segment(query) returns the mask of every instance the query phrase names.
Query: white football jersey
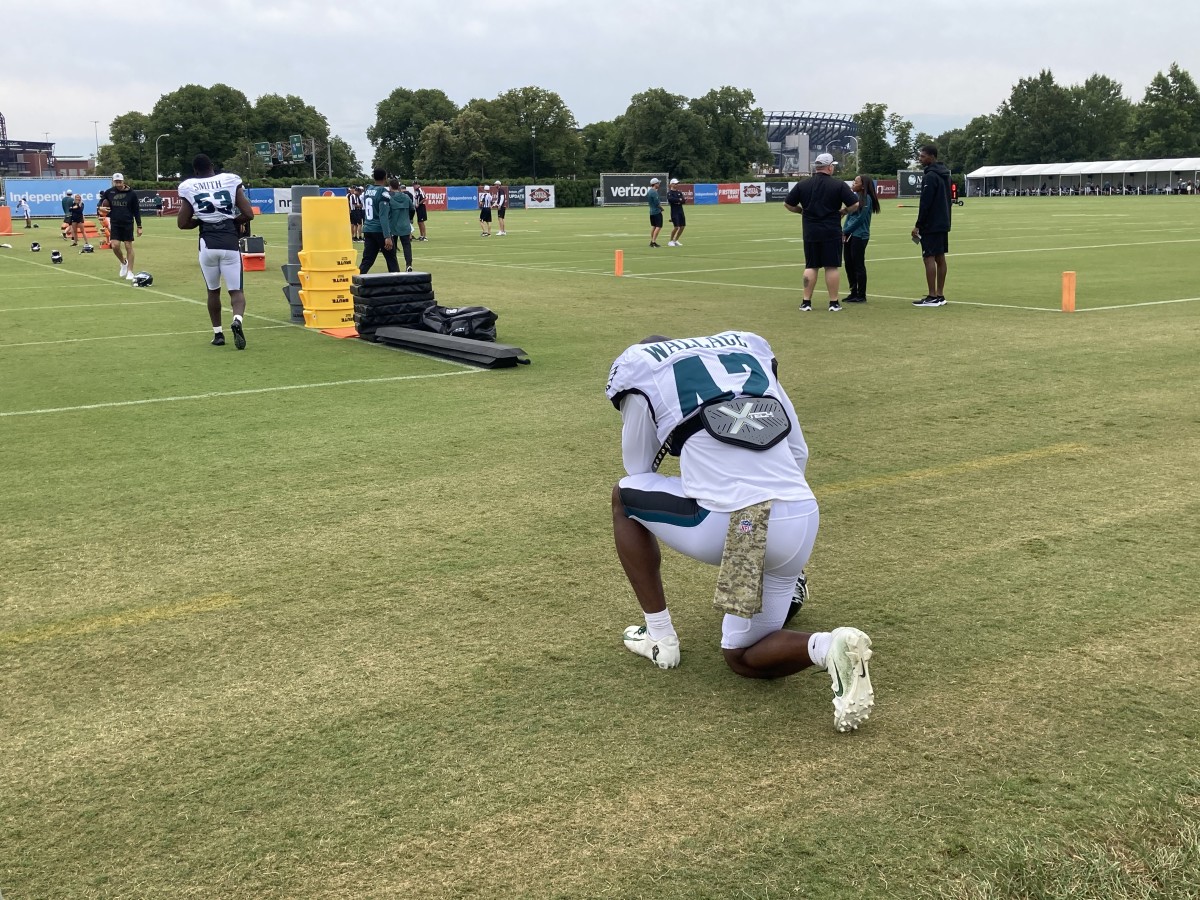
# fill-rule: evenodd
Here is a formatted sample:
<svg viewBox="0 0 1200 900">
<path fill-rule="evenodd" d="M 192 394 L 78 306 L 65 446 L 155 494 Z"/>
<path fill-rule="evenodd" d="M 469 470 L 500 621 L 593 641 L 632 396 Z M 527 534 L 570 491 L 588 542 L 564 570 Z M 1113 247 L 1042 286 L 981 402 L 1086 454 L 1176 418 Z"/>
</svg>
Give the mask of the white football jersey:
<svg viewBox="0 0 1200 900">
<path fill-rule="evenodd" d="M 235 219 L 238 214 L 236 203 L 236 191 L 242 183 L 239 175 L 232 173 L 222 173 L 213 176 L 189 178 L 180 184 L 178 192 L 181 199 L 185 199 L 191 204 L 196 218 L 204 222 L 215 224 Z"/>
<path fill-rule="evenodd" d="M 720 512 L 730 512 L 767 499 L 801 500 L 814 498 L 803 474 L 809 454 L 793 405 L 775 375 L 773 352 L 765 339 L 751 332 L 729 331 L 717 335 L 633 345 L 620 355 L 611 368 L 606 394 L 623 415 L 622 453 L 627 473 L 634 474 L 651 471 L 655 454 L 678 424 L 696 413 L 702 404 L 722 396 L 772 396 L 781 402 L 793 425 L 787 439 L 766 450 L 752 450 L 722 442 L 701 429 L 686 441 L 679 462 L 685 493 L 706 508 Z"/>
</svg>

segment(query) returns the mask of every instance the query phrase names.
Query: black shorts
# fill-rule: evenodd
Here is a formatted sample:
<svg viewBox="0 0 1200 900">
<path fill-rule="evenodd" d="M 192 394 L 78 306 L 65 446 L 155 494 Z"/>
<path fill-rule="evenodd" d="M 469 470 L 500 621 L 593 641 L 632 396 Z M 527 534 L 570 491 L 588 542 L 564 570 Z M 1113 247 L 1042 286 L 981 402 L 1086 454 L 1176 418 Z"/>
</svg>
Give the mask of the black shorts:
<svg viewBox="0 0 1200 900">
<path fill-rule="evenodd" d="M 948 251 L 948 233 L 944 232 L 934 232 L 930 233 L 922 233 L 920 239 L 921 248 L 923 257 L 931 257 L 945 255 Z"/>
<path fill-rule="evenodd" d="M 365 220 L 365 211 L 361 209 L 352 209 L 350 212 L 350 220 L 351 224 L 358 225 L 363 224 Z"/>
<path fill-rule="evenodd" d="M 686 226 L 685 214 L 682 207 L 672 207 L 671 212 L 671 221 L 673 226 L 678 227 L 682 227 Z"/>
<path fill-rule="evenodd" d="M 425 204 L 421 204 L 416 209 L 416 218 L 418 222 L 426 222 L 428 217 L 427 208 Z"/>
<path fill-rule="evenodd" d="M 805 240 L 803 244 L 806 269 L 828 268 L 840 268 L 842 261 L 842 253 L 843 245 L 840 237 L 814 241 Z"/>
<path fill-rule="evenodd" d="M 653 228 L 661 228 L 663 224 L 663 217 L 661 213 L 650 215 L 650 223 Z"/>
<path fill-rule="evenodd" d="M 486 222 L 490 223 L 492 221 L 491 208 L 480 209 L 480 213 L 479 220 L 482 222 Z"/>
<path fill-rule="evenodd" d="M 133 223 L 122 224 L 114 222 L 110 224 L 110 241 L 132 242 L 134 239 L 134 227 Z"/>
<path fill-rule="evenodd" d="M 72 212 L 69 218 L 69 222 L 73 224 L 83 224 L 84 218 L 82 211 L 77 212 Z"/>
<path fill-rule="evenodd" d="M 500 220 L 504 220 L 506 211 L 506 207 L 499 207 L 496 211 L 497 218 Z"/>
</svg>

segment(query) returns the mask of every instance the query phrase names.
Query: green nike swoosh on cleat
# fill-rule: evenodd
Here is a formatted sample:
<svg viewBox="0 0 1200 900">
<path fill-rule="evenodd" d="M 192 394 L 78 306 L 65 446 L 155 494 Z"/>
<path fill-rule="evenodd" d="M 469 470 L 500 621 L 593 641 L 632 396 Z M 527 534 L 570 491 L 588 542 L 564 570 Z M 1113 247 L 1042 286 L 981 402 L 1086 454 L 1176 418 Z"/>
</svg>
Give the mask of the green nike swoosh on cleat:
<svg viewBox="0 0 1200 900">
<path fill-rule="evenodd" d="M 840 673 L 835 664 L 834 674 L 837 680 L 837 684 L 834 689 L 836 697 L 841 697 L 844 691 L 844 687 L 840 677 Z"/>
</svg>

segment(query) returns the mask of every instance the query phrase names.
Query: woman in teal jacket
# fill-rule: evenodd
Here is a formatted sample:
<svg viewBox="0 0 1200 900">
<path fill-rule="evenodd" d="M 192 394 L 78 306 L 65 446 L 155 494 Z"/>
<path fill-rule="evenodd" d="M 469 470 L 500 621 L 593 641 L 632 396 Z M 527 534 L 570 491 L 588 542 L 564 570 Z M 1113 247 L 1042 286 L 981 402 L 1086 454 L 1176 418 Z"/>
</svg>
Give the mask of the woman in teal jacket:
<svg viewBox="0 0 1200 900">
<path fill-rule="evenodd" d="M 881 211 L 874 181 L 870 176 L 861 174 L 855 178 L 852 188 L 860 198 L 859 209 L 845 217 L 843 225 L 844 259 L 849 286 L 849 295 L 842 301 L 850 303 L 866 302 L 867 274 L 865 263 L 866 248 L 869 241 L 872 215 Z"/>
</svg>

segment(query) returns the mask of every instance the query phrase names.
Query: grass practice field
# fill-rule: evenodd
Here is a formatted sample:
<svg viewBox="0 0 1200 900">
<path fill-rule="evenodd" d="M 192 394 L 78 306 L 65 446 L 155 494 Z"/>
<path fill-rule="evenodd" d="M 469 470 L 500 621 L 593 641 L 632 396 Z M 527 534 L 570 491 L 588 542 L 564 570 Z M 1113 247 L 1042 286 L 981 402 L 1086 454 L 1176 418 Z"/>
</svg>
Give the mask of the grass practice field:
<svg viewBox="0 0 1200 900">
<path fill-rule="evenodd" d="M 499 312 L 499 340 L 525 348 L 533 365 L 491 373 L 290 326 L 279 267 L 286 259 L 286 216 L 255 221 L 268 243 L 268 271 L 248 274 L 247 351 L 212 347 L 192 234 L 149 220 L 135 266 L 155 275 L 149 290 L 120 282 L 112 253 L 71 253 L 51 220 L 0 252 L 0 886 L 4 900 L 39 897 L 666 898 L 1186 898 L 1200 894 L 1200 498 L 1200 284 L 1200 200 L 1165 198 L 986 198 L 955 210 L 945 308 L 912 309 L 925 288 L 919 253 L 907 238 L 916 210 L 885 202 L 868 250 L 870 301 L 830 315 L 820 285 L 813 313 L 799 314 L 800 220 L 778 205 L 692 208 L 681 248 L 649 249 L 645 210 L 512 211 L 508 237 L 480 238 L 473 214 L 435 213 L 416 257 L 445 305 L 486 305 Z M 613 551 L 608 496 L 620 470 L 619 417 L 602 394 L 611 360 L 643 335 L 704 336 L 731 328 L 754 330 L 771 341 L 812 452 L 808 473 L 823 513 L 800 630 L 856 625 L 873 636 L 877 708 L 859 733 L 835 733 L 828 676 L 815 670 L 771 683 L 738 679 L 721 661 L 714 570 L 665 551 L 664 576 L 683 650 L 683 666 L 667 673 L 622 649 L 621 629 L 642 619 Z M 1078 313 L 1059 312 L 1062 271 L 1078 272 Z M 624 248 L 626 278 L 611 276 L 614 249 Z"/>
</svg>

